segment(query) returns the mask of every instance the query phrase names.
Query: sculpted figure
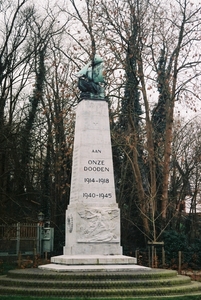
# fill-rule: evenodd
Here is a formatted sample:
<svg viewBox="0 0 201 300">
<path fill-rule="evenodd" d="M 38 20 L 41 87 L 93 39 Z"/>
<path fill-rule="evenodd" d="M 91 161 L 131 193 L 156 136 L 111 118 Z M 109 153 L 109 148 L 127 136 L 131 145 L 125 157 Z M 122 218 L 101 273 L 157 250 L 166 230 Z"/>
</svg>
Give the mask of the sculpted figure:
<svg viewBox="0 0 201 300">
<path fill-rule="evenodd" d="M 81 93 L 80 97 L 82 101 L 83 98 L 90 99 L 104 99 L 104 88 L 102 85 L 105 83 L 103 73 L 103 62 L 102 58 L 96 55 L 95 56 L 93 62 L 94 63 L 89 63 L 82 68 L 77 75 L 79 77 L 78 82 L 78 86 L 81 92 Z"/>
<path fill-rule="evenodd" d="M 117 236 L 115 230 L 115 220 L 118 216 L 118 212 L 117 210 L 109 209 L 104 210 L 99 208 L 95 209 L 91 209 L 91 210 L 86 209 L 78 212 L 79 216 L 84 220 L 83 226 L 80 229 L 80 234 L 79 241 L 82 242 L 116 242 Z M 109 224 L 111 225 L 111 220 L 114 220 L 114 226 L 110 227 Z"/>
</svg>

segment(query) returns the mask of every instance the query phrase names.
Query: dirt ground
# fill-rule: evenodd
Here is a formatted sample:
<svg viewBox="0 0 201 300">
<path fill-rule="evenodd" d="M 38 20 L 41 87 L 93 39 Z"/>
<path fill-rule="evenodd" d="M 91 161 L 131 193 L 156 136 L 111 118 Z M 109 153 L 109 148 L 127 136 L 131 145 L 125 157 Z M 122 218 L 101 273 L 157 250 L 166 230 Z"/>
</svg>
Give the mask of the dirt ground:
<svg viewBox="0 0 201 300">
<path fill-rule="evenodd" d="M 192 280 L 197 281 L 201 281 L 201 270 L 182 270 L 181 273 L 181 275 L 185 275 L 191 277 Z"/>
</svg>

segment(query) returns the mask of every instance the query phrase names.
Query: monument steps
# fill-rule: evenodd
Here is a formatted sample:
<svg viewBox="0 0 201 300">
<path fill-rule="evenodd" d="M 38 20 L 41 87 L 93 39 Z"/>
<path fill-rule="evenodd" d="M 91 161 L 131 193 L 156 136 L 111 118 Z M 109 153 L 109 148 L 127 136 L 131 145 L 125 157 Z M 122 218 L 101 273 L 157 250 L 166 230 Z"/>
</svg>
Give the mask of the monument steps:
<svg viewBox="0 0 201 300">
<path fill-rule="evenodd" d="M 38 269 L 26 269 L 22 270 L 15 270 L 9 271 L 7 275 L 0 276 L 0 295 L 48 296 L 64 297 L 68 298 L 73 297 L 80 297 L 84 298 L 97 297 L 121 297 L 158 296 L 185 295 L 194 293 L 201 294 L 201 283 L 192 281 L 188 276 L 177 275 L 176 271 L 170 270 L 154 269 L 147 271 L 125 272 L 77 272 L 79 273 L 72 272 L 62 273 L 58 272 L 46 271 Z"/>
<path fill-rule="evenodd" d="M 45 284 L 46 287 L 53 288 L 84 288 L 89 287 L 92 289 L 99 287 L 100 288 L 106 288 L 119 287 L 120 284 L 122 288 L 128 288 L 135 285 L 135 287 L 154 286 L 170 286 L 186 284 L 190 283 L 190 279 L 186 276 L 179 276 L 176 278 L 170 278 L 165 280 L 163 279 L 137 279 L 139 280 L 133 279 L 121 279 L 117 280 L 107 279 L 103 279 L 98 281 L 93 279 L 89 280 L 76 281 L 70 279 L 58 281 L 54 280 L 49 280 Z M 0 284 L 7 286 L 21 286 L 21 285 L 29 287 L 44 287 L 44 282 L 38 279 L 37 280 L 29 279 L 20 279 L 22 280 L 6 277 L 2 277 L 0 280 Z"/>
</svg>

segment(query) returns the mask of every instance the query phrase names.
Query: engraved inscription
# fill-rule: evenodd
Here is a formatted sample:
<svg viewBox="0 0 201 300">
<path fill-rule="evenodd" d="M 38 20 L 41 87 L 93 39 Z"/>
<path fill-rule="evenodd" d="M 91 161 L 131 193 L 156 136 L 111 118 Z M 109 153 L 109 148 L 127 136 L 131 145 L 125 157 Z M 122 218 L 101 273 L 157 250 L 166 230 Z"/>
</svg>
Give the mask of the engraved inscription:
<svg viewBox="0 0 201 300">
<path fill-rule="evenodd" d="M 109 179 L 107 178 L 97 178 L 99 179 L 91 178 L 84 178 L 84 182 L 89 184 L 92 183 L 100 183 L 104 184 L 105 183 L 109 183 Z"/>
<path fill-rule="evenodd" d="M 96 193 L 98 194 L 94 193 L 83 193 L 83 198 L 87 199 L 90 198 L 102 198 L 100 199 L 111 198 L 112 196 L 112 194 L 110 193 Z"/>
<path fill-rule="evenodd" d="M 92 171 L 97 172 L 95 171 L 102 172 L 109 172 L 109 167 L 93 167 L 89 166 L 91 167 L 84 166 L 84 171 Z"/>
<path fill-rule="evenodd" d="M 101 154 L 101 149 L 96 150 L 92 149 L 91 152 L 94 153 L 98 153 L 97 158 L 93 159 L 88 159 L 86 163 L 83 167 L 84 172 L 91 172 L 82 177 L 83 182 L 86 188 L 86 189 L 82 194 L 82 198 L 90 200 L 95 199 L 108 199 L 108 200 L 113 197 L 109 184 L 110 184 L 110 179 L 108 172 L 110 172 L 110 167 L 107 165 L 106 160 L 102 159 L 99 155 L 100 152 Z M 99 187 L 103 187 L 102 191 Z M 98 173 L 102 173 L 99 176 Z M 97 191 L 95 190 L 96 188 L 97 186 Z M 89 188 L 87 187 L 91 187 L 91 189 Z"/>
<path fill-rule="evenodd" d="M 88 164 L 91 165 L 104 165 L 104 160 L 88 160 Z"/>
<path fill-rule="evenodd" d="M 109 172 L 109 167 L 105 166 L 105 161 L 103 160 L 88 160 L 88 166 L 84 166 L 84 171 L 99 172 Z"/>
</svg>

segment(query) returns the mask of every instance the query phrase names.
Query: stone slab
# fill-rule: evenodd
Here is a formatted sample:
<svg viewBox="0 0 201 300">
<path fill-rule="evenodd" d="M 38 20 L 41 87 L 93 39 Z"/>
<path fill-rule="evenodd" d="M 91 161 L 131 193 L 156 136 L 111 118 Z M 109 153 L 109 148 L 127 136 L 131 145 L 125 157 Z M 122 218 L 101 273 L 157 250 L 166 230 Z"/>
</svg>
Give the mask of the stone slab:
<svg viewBox="0 0 201 300">
<path fill-rule="evenodd" d="M 59 256 L 51 257 L 51 262 L 56 264 L 67 265 L 132 265 L 136 264 L 136 258 L 128 256 L 120 255 L 61 255 Z"/>
<path fill-rule="evenodd" d="M 137 265 L 69 265 L 49 264 L 45 265 L 43 265 L 38 267 L 39 269 L 52 271 L 61 272 L 98 272 L 102 271 L 111 272 L 128 272 L 147 271 L 151 271 L 151 268 L 141 266 Z"/>
</svg>

